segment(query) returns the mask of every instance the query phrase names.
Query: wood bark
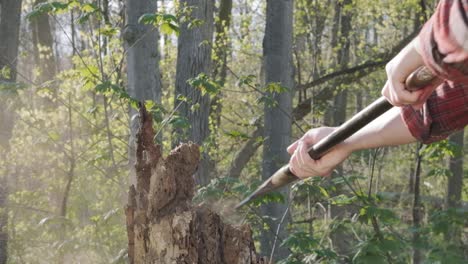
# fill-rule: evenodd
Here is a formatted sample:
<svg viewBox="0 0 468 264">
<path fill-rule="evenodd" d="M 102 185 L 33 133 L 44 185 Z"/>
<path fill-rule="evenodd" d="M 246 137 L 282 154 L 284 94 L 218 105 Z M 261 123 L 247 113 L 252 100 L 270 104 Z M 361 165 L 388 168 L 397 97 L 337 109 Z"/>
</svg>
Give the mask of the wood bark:
<svg viewBox="0 0 468 264">
<path fill-rule="evenodd" d="M 266 180 L 283 165 L 289 161 L 289 155 L 286 151 L 287 146 L 291 143 L 291 125 L 293 77 L 292 54 L 293 10 L 293 0 L 267 0 L 265 35 L 263 41 L 263 66 L 265 70 L 265 84 L 276 83 L 291 90 L 279 93 L 275 92 L 270 92 L 266 94 L 274 104 L 266 103 L 264 109 L 264 141 L 262 168 L 262 178 Z M 282 224 L 280 221 L 287 208 L 285 204 L 270 203 L 262 206 L 261 210 L 263 215 L 271 217 L 268 221 L 270 230 L 262 233 L 260 237 L 262 254 L 271 254 L 275 240 L 279 240 L 278 245 L 286 236 L 287 216 Z M 277 247 L 273 258 L 284 258 L 289 254 L 286 248 Z M 287 198 L 286 189 L 283 192 Z M 272 222 L 271 219 L 278 219 Z M 275 233 L 278 233 L 276 239 Z"/>
<path fill-rule="evenodd" d="M 209 76 L 211 72 L 211 56 L 213 39 L 213 18 L 214 0 L 180 0 L 180 7 L 186 7 L 189 11 L 189 20 L 180 25 L 180 33 L 178 39 L 178 50 L 176 71 L 175 94 L 175 108 L 181 117 L 185 118 L 191 126 L 185 131 L 181 127 L 174 132 L 173 146 L 177 146 L 181 142 L 190 140 L 200 145 L 204 144 L 210 132 L 209 128 L 210 98 L 208 93 L 204 94 L 196 87 L 191 86 L 186 82 L 190 79 L 197 77 L 200 73 L 204 73 Z M 207 151 L 203 151 L 201 163 L 196 173 L 196 180 L 197 184 L 204 185 L 208 184 L 211 178 L 210 165 L 210 159 Z M 190 26 L 190 22 L 195 19 L 202 20 L 202 25 Z M 181 95 L 189 100 L 180 100 L 180 95 Z"/>
<path fill-rule="evenodd" d="M 9 69 L 9 75 L 0 75 L 0 82 L 5 83 L 15 83 L 17 74 L 16 70 L 19 40 L 19 33 L 21 10 L 22 1 L 14 0 L 0 0 L 0 37 L 0 53 L 0 69 Z M 0 260 L 0 264 L 7 264 L 8 254 L 8 213 L 7 209 L 9 168 L 6 166 L 0 170 Z M 15 121 L 15 115 L 13 107 L 13 103 L 11 97 L 6 95 L 0 95 L 0 158 L 7 161 L 7 155 L 10 148 L 10 141 Z"/>
<path fill-rule="evenodd" d="M 256 256 L 251 230 L 247 225 L 236 227 L 223 223 L 222 218 L 205 207 L 192 205 L 191 201 L 193 197 L 195 183 L 192 176 L 198 166 L 200 155 L 198 146 L 192 143 L 182 144 L 172 151 L 166 159 L 162 157 L 161 148 L 153 143 L 154 134 L 151 117 L 142 106 L 140 112 L 140 126 L 137 136 L 136 161 L 137 185 L 130 188 L 126 213 L 130 263 L 201 263 L 206 264 L 265 263 L 263 259 Z"/>
<path fill-rule="evenodd" d="M 130 96 L 142 102 L 149 100 L 159 103 L 161 102 L 161 78 L 159 70 L 158 33 L 158 29 L 152 26 L 140 24 L 138 21 L 143 14 L 156 12 L 157 8 L 157 1 L 137 0 L 126 0 L 126 25 L 123 32 L 123 37 L 127 51 L 127 88 Z M 134 152 L 135 154 L 135 135 L 138 127 L 137 112 L 131 109 L 130 114 L 129 162 L 132 166 L 135 162 Z M 131 182 L 135 183 L 135 172 L 131 168 L 130 176 Z"/>
</svg>

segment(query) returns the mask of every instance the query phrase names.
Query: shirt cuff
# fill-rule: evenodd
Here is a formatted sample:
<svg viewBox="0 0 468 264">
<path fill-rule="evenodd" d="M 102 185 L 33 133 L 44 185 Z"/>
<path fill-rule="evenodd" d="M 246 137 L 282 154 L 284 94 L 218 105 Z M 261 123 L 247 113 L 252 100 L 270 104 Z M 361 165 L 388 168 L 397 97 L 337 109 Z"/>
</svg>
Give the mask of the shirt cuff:
<svg viewBox="0 0 468 264">
<path fill-rule="evenodd" d="M 429 109 L 425 103 L 422 109 L 416 110 L 410 106 L 405 106 L 401 107 L 401 116 L 403 120 L 405 125 L 408 129 L 412 136 L 422 143 L 427 144 L 445 139 L 448 136 L 444 135 L 431 135 L 431 125 L 433 121 L 431 115 L 428 113 Z"/>
</svg>

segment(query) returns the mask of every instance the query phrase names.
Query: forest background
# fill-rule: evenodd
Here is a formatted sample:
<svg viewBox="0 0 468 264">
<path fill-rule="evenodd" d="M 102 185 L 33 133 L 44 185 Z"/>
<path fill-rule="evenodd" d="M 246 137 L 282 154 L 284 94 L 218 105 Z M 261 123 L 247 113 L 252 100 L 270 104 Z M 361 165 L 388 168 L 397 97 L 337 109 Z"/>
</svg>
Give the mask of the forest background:
<svg viewBox="0 0 468 264">
<path fill-rule="evenodd" d="M 200 145 L 202 158 L 195 177 L 197 185 L 194 203 L 208 205 L 223 216 L 224 221 L 236 224 L 250 223 L 259 254 L 274 258 L 277 263 L 466 263 L 468 259 L 467 201 L 468 189 L 462 184 L 467 175 L 465 134 L 461 131 L 446 140 L 428 145 L 419 144 L 362 151 L 354 154 L 327 179 L 316 177 L 293 185 L 290 189 L 268 195 L 235 213 L 230 209 L 289 159 L 285 148 L 310 128 L 326 125 L 337 126 L 377 98 L 386 79 L 384 65 L 414 37 L 435 8 L 437 1 L 429 0 L 376 1 L 366 0 L 188 0 L 172 1 L 72 0 L 56 1 L 34 0 L 0 0 L 0 263 L 126 263 L 128 258 L 125 210 L 129 186 L 134 182 L 134 137 L 138 126 L 137 101 L 143 101 L 154 118 L 155 139 L 166 154 L 181 142 L 193 141 Z"/>
</svg>

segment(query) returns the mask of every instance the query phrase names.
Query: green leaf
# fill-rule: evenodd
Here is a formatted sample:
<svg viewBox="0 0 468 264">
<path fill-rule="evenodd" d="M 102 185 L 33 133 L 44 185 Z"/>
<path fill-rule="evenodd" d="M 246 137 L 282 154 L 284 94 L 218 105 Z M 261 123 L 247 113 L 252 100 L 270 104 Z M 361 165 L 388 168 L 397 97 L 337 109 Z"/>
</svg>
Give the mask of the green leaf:
<svg viewBox="0 0 468 264">
<path fill-rule="evenodd" d="M 82 15 L 78 18 L 78 22 L 79 24 L 83 24 L 88 21 L 91 16 L 91 15 L 95 14 L 99 15 L 96 17 L 99 19 L 101 19 L 101 13 L 102 13 L 100 9 L 97 5 L 92 3 L 87 3 L 89 4 L 86 4 L 81 7 Z"/>
<path fill-rule="evenodd" d="M 333 197 L 330 199 L 331 203 L 337 205 L 341 206 L 351 204 L 357 200 L 357 197 L 355 196 L 349 197 L 343 194 L 340 194 L 340 195 Z"/>
<path fill-rule="evenodd" d="M 145 100 L 145 106 L 149 113 L 151 113 L 152 116 L 154 121 L 158 123 L 164 122 L 163 121 L 164 114 L 168 113 L 167 112 L 162 105 L 155 102 L 151 100 L 147 100 L 146 102 Z"/>
<path fill-rule="evenodd" d="M 98 6 L 97 5 L 92 3 L 87 3 L 89 4 L 86 4 L 81 7 L 81 11 L 85 12 L 86 13 L 92 13 L 100 10 Z"/>
<path fill-rule="evenodd" d="M 102 35 L 109 37 L 115 36 L 118 32 L 118 30 L 116 28 L 109 25 L 105 25 L 105 26 L 100 28 L 99 31 Z"/>
<path fill-rule="evenodd" d="M 266 84 L 265 88 L 265 91 L 272 93 L 282 93 L 290 91 L 290 89 L 286 87 L 281 85 L 281 83 L 273 82 Z"/>
<path fill-rule="evenodd" d="M 194 78 L 188 79 L 187 83 L 193 87 L 198 89 L 201 91 L 202 95 L 208 94 L 212 96 L 218 94 L 221 88 L 218 83 L 217 83 L 206 75 L 205 73 L 200 73 L 199 75 Z"/>
<path fill-rule="evenodd" d="M 316 240 L 311 234 L 304 232 L 302 232 L 298 231 L 291 234 L 285 239 L 281 245 L 281 246 L 285 246 L 296 252 L 310 252 L 311 250 L 319 245 L 319 241 Z"/>
<path fill-rule="evenodd" d="M 26 89 L 27 87 L 26 85 L 21 83 L 13 82 L 0 81 L 0 95 L 17 95 L 18 93 L 18 91 Z"/>
<path fill-rule="evenodd" d="M 144 14 L 138 19 L 138 23 L 143 24 L 152 24 L 157 23 L 157 20 L 159 16 L 157 14 L 145 13 L 147 14 Z"/>
<path fill-rule="evenodd" d="M 248 139 L 251 137 L 245 133 L 235 130 L 231 130 L 233 131 L 224 132 L 224 134 L 235 139 Z"/>
<path fill-rule="evenodd" d="M 360 214 L 359 219 L 362 221 L 367 221 L 374 217 L 378 218 L 378 219 L 384 223 L 393 223 L 398 220 L 397 219 L 396 214 L 395 216 L 394 212 L 389 209 L 376 207 L 377 206 L 365 206 L 360 209 Z"/>
<path fill-rule="evenodd" d="M 160 32 L 164 34 L 168 34 L 169 35 L 174 33 L 174 34 L 178 35 L 179 33 L 179 27 L 177 22 L 177 18 L 173 15 L 169 14 L 149 13 L 145 14 L 144 14 L 139 18 L 138 23 L 143 24 L 150 24 L 160 28 Z"/>
<path fill-rule="evenodd" d="M 57 13 L 60 11 L 65 11 L 69 7 L 70 3 L 52 2 L 50 3 L 41 3 L 35 6 L 34 6 L 33 10 L 26 15 L 27 20 L 28 19 L 33 19 L 39 16 L 50 13 Z"/>
<path fill-rule="evenodd" d="M 270 192 L 260 197 L 253 200 L 252 205 L 259 206 L 263 204 L 274 203 L 279 203 L 283 204 L 287 201 L 286 200 L 283 194 L 279 192 Z"/>
<path fill-rule="evenodd" d="M 241 76 L 237 82 L 237 86 L 241 87 L 245 85 L 253 85 L 254 81 L 256 77 L 255 75 L 249 75 L 245 76 Z"/>
<path fill-rule="evenodd" d="M 186 128 L 190 127 L 190 124 L 186 118 L 178 115 L 175 115 L 170 118 L 169 123 L 170 124 L 174 127 L 177 128 Z"/>
<path fill-rule="evenodd" d="M 50 131 L 48 135 L 53 141 L 58 141 L 60 138 L 60 134 L 55 131 Z"/>
</svg>

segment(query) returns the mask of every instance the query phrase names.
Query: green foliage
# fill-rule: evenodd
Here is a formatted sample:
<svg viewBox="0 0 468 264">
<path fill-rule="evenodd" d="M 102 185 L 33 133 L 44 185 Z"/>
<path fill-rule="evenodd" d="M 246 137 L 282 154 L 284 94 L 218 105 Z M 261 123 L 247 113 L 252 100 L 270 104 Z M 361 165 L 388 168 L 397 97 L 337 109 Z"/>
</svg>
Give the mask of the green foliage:
<svg viewBox="0 0 468 264">
<path fill-rule="evenodd" d="M 280 83 L 272 82 L 266 85 L 264 89 L 265 89 L 266 92 L 273 93 L 277 93 L 277 94 L 286 92 L 290 91 L 290 89 L 281 85 Z"/>
<path fill-rule="evenodd" d="M 0 96 L 13 95 L 17 95 L 19 91 L 27 88 L 27 85 L 26 85 L 22 83 L 18 83 L 14 82 L 15 83 L 0 81 Z"/>
<path fill-rule="evenodd" d="M 291 234 L 290 234 L 288 238 L 284 240 L 281 246 L 286 246 L 292 250 L 294 252 L 298 252 L 310 251 L 317 247 L 319 245 L 319 241 L 315 240 L 313 236 L 312 235 L 305 232 L 295 232 Z"/>
<path fill-rule="evenodd" d="M 72 4 L 76 3 L 76 1 L 72 1 L 67 3 L 59 2 L 50 2 L 41 3 L 35 6 L 31 12 L 27 14 L 26 18 L 31 19 L 33 19 L 44 14 L 53 13 L 63 12 L 67 10 L 68 10 L 69 6 Z"/>
<path fill-rule="evenodd" d="M 82 12 L 81 16 L 78 19 L 78 23 L 83 24 L 89 21 L 89 20 L 93 15 L 98 19 L 100 20 L 102 18 L 101 16 L 102 12 L 101 10 L 96 4 L 92 3 L 89 3 L 82 5 L 80 8 Z"/>
<path fill-rule="evenodd" d="M 178 19 L 173 15 L 169 14 L 164 14 L 157 13 L 153 14 L 144 14 L 140 17 L 138 22 L 144 24 L 151 24 L 159 28 L 162 33 L 165 34 L 169 35 L 174 33 L 178 36 L 180 31 L 178 23 Z"/>
<path fill-rule="evenodd" d="M 437 211 L 432 214 L 430 220 L 431 225 L 430 227 L 432 231 L 436 234 L 442 234 L 446 236 L 450 235 L 451 230 L 452 231 L 457 227 L 461 228 L 467 223 L 468 219 L 468 211 L 465 209 L 454 208 L 450 208 L 447 210 L 441 211 Z"/>
<path fill-rule="evenodd" d="M 383 239 L 380 239 L 375 236 L 370 239 L 362 242 L 358 246 L 359 249 L 352 259 L 353 263 L 371 264 L 372 263 L 389 263 L 387 254 L 396 254 L 403 249 L 403 244 L 398 240 L 392 237 L 387 237 Z"/>
<path fill-rule="evenodd" d="M 4 67 L 0 69 L 0 77 L 3 79 L 10 79 L 11 77 L 11 68 L 9 66 L 5 65 Z"/>
<path fill-rule="evenodd" d="M 241 183 L 238 179 L 227 177 L 222 177 L 220 178 L 216 178 L 211 181 L 208 185 L 200 187 L 197 192 L 193 199 L 194 202 L 199 203 L 206 200 L 217 200 L 222 198 L 235 196 L 240 193 L 246 193 L 246 186 Z"/>
<path fill-rule="evenodd" d="M 234 130 L 233 131 L 229 131 L 225 132 L 225 136 L 226 135 L 233 138 L 234 139 L 239 139 L 243 140 L 251 138 L 250 137 L 249 135 L 240 131 Z"/>
<path fill-rule="evenodd" d="M 209 94 L 207 95 L 214 96 L 219 93 L 221 88 L 219 84 L 213 80 L 204 73 L 200 73 L 199 75 L 195 77 L 188 80 L 187 83 L 193 87 L 201 91 L 202 95 Z"/>
<path fill-rule="evenodd" d="M 162 123 L 164 120 L 164 116 L 168 113 L 164 106 L 155 102 L 151 100 L 148 100 L 144 102 L 145 106 L 145 107 L 149 113 L 151 113 L 152 116 L 154 121 L 157 123 Z"/>
<path fill-rule="evenodd" d="M 175 128 L 180 128 L 185 129 L 190 127 L 190 123 L 188 122 L 187 118 L 182 116 L 176 115 L 172 115 L 168 120 L 167 122 L 173 126 Z"/>
<path fill-rule="evenodd" d="M 367 222 L 369 222 L 373 218 L 379 219 L 381 223 L 389 224 L 398 222 L 397 221 L 397 219 L 393 211 L 389 209 L 374 207 L 376 206 L 365 206 L 360 209 L 359 219 L 362 221 Z"/>
<path fill-rule="evenodd" d="M 442 158 L 449 157 L 453 157 L 461 154 L 461 148 L 453 143 L 447 140 L 441 140 L 443 141 L 436 142 L 429 145 L 425 145 L 421 151 L 421 154 L 424 155 L 425 159 L 430 162 L 436 161 L 436 162 L 440 160 Z"/>
<path fill-rule="evenodd" d="M 248 75 L 246 76 L 242 76 L 238 79 L 237 84 L 237 86 L 241 87 L 245 85 L 250 86 L 258 86 L 254 83 L 256 79 L 256 76 L 254 75 Z"/>
</svg>

